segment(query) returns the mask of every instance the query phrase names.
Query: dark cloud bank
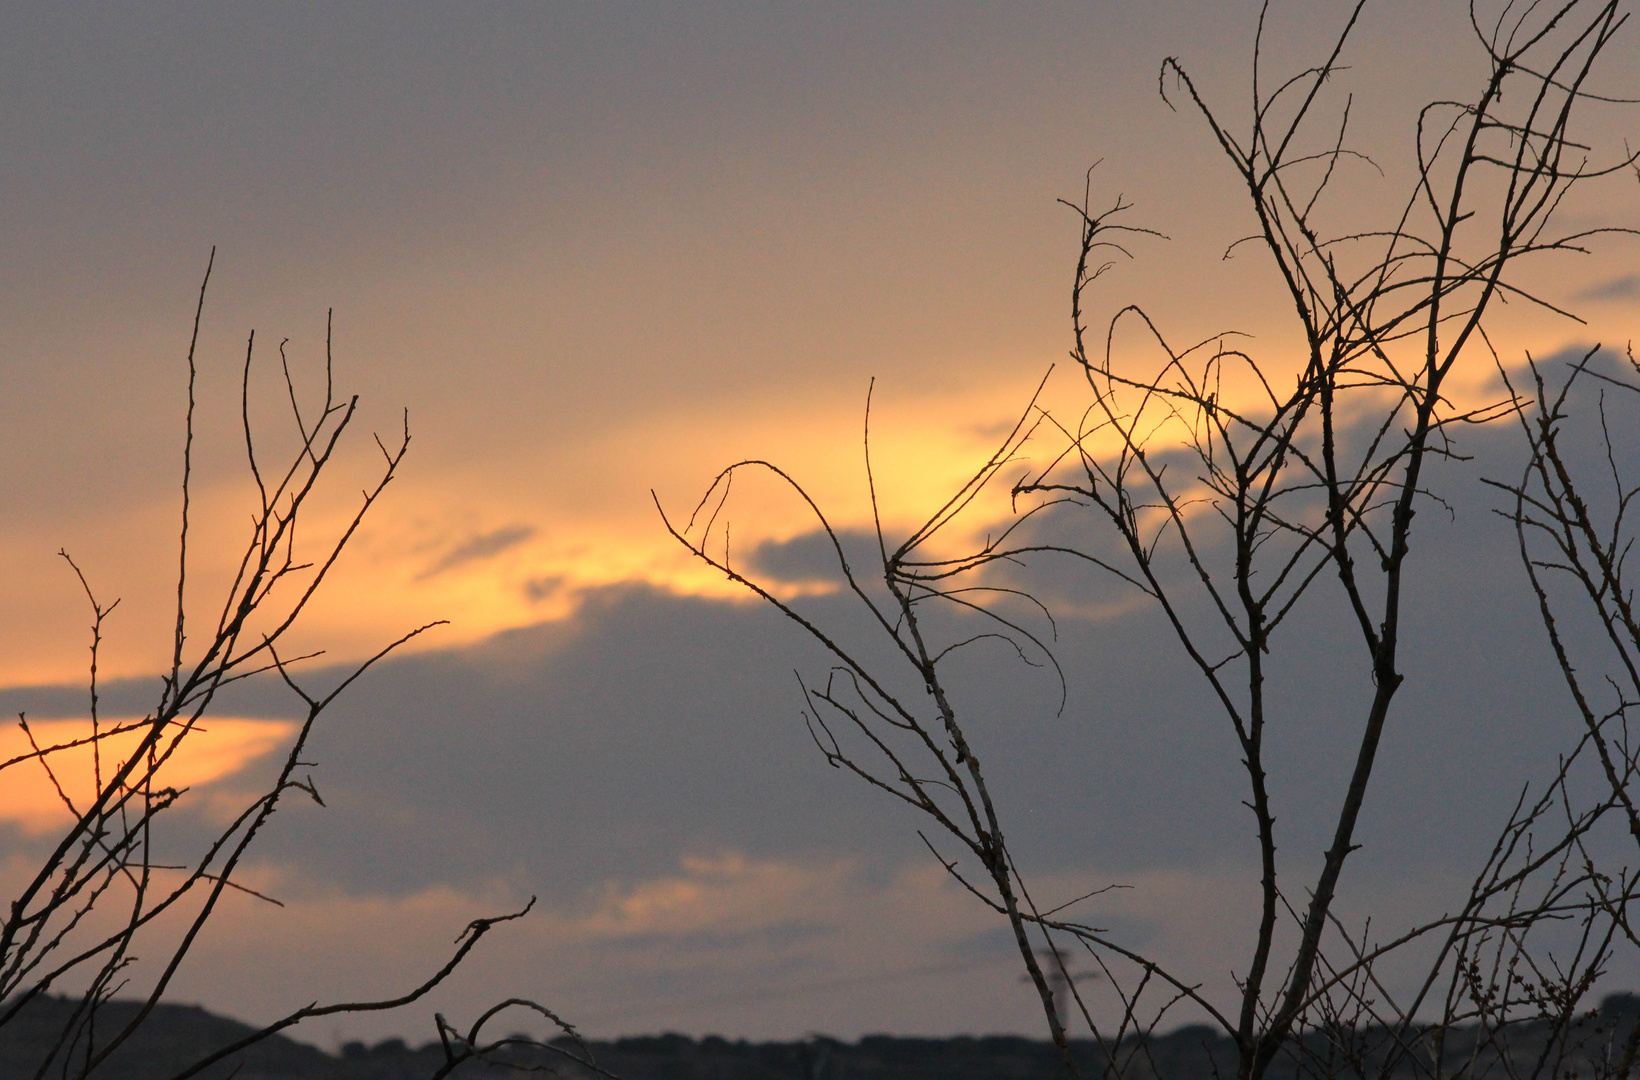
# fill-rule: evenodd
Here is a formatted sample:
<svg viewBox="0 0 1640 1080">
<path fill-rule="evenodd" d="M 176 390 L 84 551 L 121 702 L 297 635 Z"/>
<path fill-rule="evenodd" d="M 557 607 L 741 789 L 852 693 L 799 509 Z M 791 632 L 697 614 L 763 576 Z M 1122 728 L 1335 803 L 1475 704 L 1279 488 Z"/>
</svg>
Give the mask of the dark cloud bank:
<svg viewBox="0 0 1640 1080">
<path fill-rule="evenodd" d="M 504 633 L 474 647 L 395 658 L 369 674 L 325 718 L 310 755 L 329 809 L 294 804 L 279 814 L 260 854 L 351 890 L 407 892 L 432 883 L 507 879 L 565 902 L 612 881 L 631 881 L 673 871 L 681 854 L 732 850 L 770 858 L 858 854 L 880 865 L 927 856 L 913 832 L 923 822 L 822 760 L 802 724 L 794 668 L 823 673 L 826 658 L 799 630 L 765 607 L 682 598 L 635 586 L 592 592 L 573 619 Z M 1252 821 L 1240 805 L 1240 768 L 1228 730 L 1156 614 L 1141 605 L 1122 615 L 1061 617 L 1056 649 L 1069 681 L 1063 714 L 1053 677 L 980 649 L 958 683 L 1024 867 L 1040 873 L 1094 868 L 1112 878 L 1151 868 L 1253 865 Z M 1352 872 L 1359 882 L 1467 865 L 1494 833 L 1524 782 L 1546 779 L 1556 751 L 1570 744 L 1571 715 L 1519 564 L 1512 527 L 1491 511 L 1503 501 L 1479 476 L 1514 477 L 1522 460 L 1518 431 L 1503 425 L 1466 433 L 1459 449 L 1476 460 L 1440 462 L 1431 481 L 1451 507 L 1426 506 L 1417 531 L 1405 648 L 1408 676 L 1386 737 Z M 1284 857 L 1306 863 L 1326 846 L 1360 715 L 1361 646 L 1351 627 L 1326 620 L 1327 582 L 1276 642 L 1271 769 Z M 84 697 L 79 687 L 9 689 L 0 704 L 39 715 L 74 715 Z M 1119 599 L 1120 591 L 1073 568 L 1033 567 L 1042 594 Z M 812 537 L 754 559 L 778 575 L 811 580 L 828 572 Z M 291 716 L 289 694 L 270 682 L 227 697 L 225 713 Z M 145 708 L 153 682 L 124 682 L 108 688 L 110 710 Z M 805 602 L 823 623 L 861 628 L 841 598 Z M 1092 527 L 1090 518 L 1065 518 L 1044 526 L 1065 535 Z M 308 673 L 318 687 L 336 680 L 335 670 Z"/>
</svg>

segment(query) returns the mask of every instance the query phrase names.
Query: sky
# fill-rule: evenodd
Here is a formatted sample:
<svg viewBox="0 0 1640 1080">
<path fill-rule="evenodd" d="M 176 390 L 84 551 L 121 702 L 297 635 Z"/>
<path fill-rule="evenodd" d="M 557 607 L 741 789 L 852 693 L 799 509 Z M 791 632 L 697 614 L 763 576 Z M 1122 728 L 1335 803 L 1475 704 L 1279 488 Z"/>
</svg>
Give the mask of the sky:
<svg viewBox="0 0 1640 1080">
<path fill-rule="evenodd" d="M 312 1041 L 431 1035 L 431 1008 L 470 1015 L 500 996 L 533 996 L 601 1035 L 666 1029 L 757 1037 L 1041 1030 L 1003 927 L 942 874 L 905 814 L 825 765 L 803 728 L 793 670 L 825 667 L 803 635 L 689 558 L 665 532 L 655 506 L 687 514 L 720 467 L 749 456 L 786 464 L 843 530 L 870 526 L 860 435 L 870 388 L 874 466 L 887 531 L 907 532 L 986 456 L 1041 383 L 1053 408 L 1086 407 L 1066 355 L 1078 221 L 1057 199 L 1129 200 L 1142 236 L 1093 293 L 1095 322 L 1138 302 L 1179 342 L 1240 330 L 1279 356 L 1293 334 L 1266 264 L 1224 250 L 1249 230 L 1239 191 L 1200 119 L 1157 95 L 1158 64 L 1177 55 L 1229 117 L 1244 117 L 1257 4 L 1083 3 L 375 5 L 13 5 L 0 12 L 0 405 L 8 467 L 0 477 L 0 700 L 44 723 L 83 723 L 88 611 L 64 549 L 105 601 L 120 597 L 101 656 L 109 710 L 141 716 L 169 653 L 189 332 L 207 260 L 215 253 L 200 335 L 192 579 L 201 597 L 220 586 L 247 513 L 238 392 L 248 335 L 255 331 L 252 412 L 270 455 L 290 444 L 276 349 L 283 339 L 304 402 L 321 392 L 327 316 L 333 323 L 336 386 L 362 406 L 314 525 L 334 530 L 377 465 L 370 432 L 412 434 L 404 469 L 361 528 L 301 631 L 318 685 L 418 624 L 449 620 L 355 686 L 324 721 L 313 749 L 327 806 L 282 810 L 248 874 L 284 908 L 236 897 L 182 974 L 180 998 L 255 1020 L 334 994 L 391 994 L 418 979 L 468 920 L 542 898 L 530 917 L 497 930 L 431 1005 L 301 1033 Z M 989 751 L 1031 881 L 1062 897 L 1119 880 L 1098 916 L 1146 946 L 1227 985 L 1254 853 L 1229 744 L 1155 614 L 1102 581 L 1048 566 L 1035 586 L 1055 598 L 1069 691 L 987 656 L 963 676 Z M 1442 907 L 1517 784 L 1560 747 L 1568 721 L 1507 533 L 1477 478 L 1515 469 L 1519 449 L 1503 429 L 1474 434 L 1475 461 L 1444 467 L 1453 515 L 1430 523 L 1405 730 L 1392 734 L 1345 903 L 1399 922 Z M 1354 136 L 1383 171 L 1351 174 L 1347 214 L 1383 215 L 1400 199 L 1417 105 L 1463 87 L 1479 68 L 1462 4 L 1370 4 L 1346 59 Z M 1283 660 L 1293 721 L 1273 760 L 1298 865 L 1319 851 L 1350 741 L 1320 706 L 1349 637 L 1318 609 Z M 1528 272 L 1584 325 L 1511 309 L 1497 323 L 1508 362 L 1629 336 L 1640 308 L 1634 243 Z M 254 784 L 296 712 L 268 685 L 235 696 L 186 768 L 193 789 L 180 844 Z M 736 548 L 827 620 L 850 617 L 812 562 L 812 519 L 772 487 L 737 494 Z M 1276 2 L 1263 51 L 1271 70 L 1295 70 L 1322 57 L 1347 7 Z M 11 881 L 58 822 L 45 786 L 19 783 L 0 794 L 0 841 Z M 1566 212 L 1581 223 L 1636 224 L 1633 184 Z M 1497 389 L 1483 367 L 1460 384 L 1478 398 Z M 1006 499 L 981 504 L 982 525 L 1006 521 Z M 1633 123 L 1601 113 L 1596 127 L 1619 138 Z"/>
</svg>

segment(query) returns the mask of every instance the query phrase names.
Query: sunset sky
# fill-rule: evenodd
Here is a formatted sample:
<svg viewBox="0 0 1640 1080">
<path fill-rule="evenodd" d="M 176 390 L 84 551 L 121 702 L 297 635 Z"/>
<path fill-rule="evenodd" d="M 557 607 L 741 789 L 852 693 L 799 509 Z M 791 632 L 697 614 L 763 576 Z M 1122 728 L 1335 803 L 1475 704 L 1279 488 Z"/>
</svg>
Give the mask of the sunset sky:
<svg viewBox="0 0 1640 1080">
<path fill-rule="evenodd" d="M 303 393 L 322 388 L 326 311 L 333 309 L 337 388 L 363 404 L 315 532 L 338 523 L 408 411 L 412 451 L 301 633 L 337 664 L 358 659 L 420 623 L 449 619 L 341 702 L 314 746 L 327 803 L 282 811 L 249 874 L 286 908 L 236 898 L 186 971 L 177 996 L 253 1020 L 320 998 L 394 994 L 418 979 L 466 922 L 541 895 L 537 913 L 496 933 L 428 1007 L 306 1031 L 306 1039 L 432 1037 L 432 1008 L 464 1016 L 503 996 L 536 997 L 600 1035 L 669 1029 L 749 1037 L 1041 1030 L 1002 925 L 941 874 L 906 815 L 823 763 L 803 728 L 792 670 L 824 661 L 796 632 L 694 563 L 665 533 L 651 497 L 686 515 L 719 467 L 749 456 L 785 464 L 845 530 L 870 527 L 859 433 L 873 377 L 873 458 L 888 531 L 912 528 L 990 452 L 1052 366 L 1044 401 L 1079 413 L 1086 391 L 1065 361 L 1078 221 L 1057 199 L 1079 199 L 1090 165 L 1095 204 L 1128 198 L 1132 224 L 1153 228 L 1090 294 L 1095 324 L 1136 302 L 1181 343 L 1239 330 L 1279 357 L 1291 311 L 1256 253 L 1220 258 L 1250 228 L 1239 190 L 1199 117 L 1158 97 L 1157 65 L 1173 54 L 1243 124 L 1257 3 L 1079 3 L 10 6 L 0 15 L 0 351 L 7 467 L 0 476 L 0 704 L 64 725 L 82 718 L 88 612 L 64 548 L 115 612 L 102 659 L 111 709 L 141 716 L 169 656 L 189 328 L 208 256 L 216 249 L 200 342 L 194 586 L 208 597 L 247 521 L 237 382 L 249 332 L 257 333 L 256 420 L 271 453 L 290 438 L 275 350 L 283 338 Z M 1227 986 L 1236 900 L 1256 886 L 1229 735 L 1207 720 L 1159 620 L 1106 587 L 1058 577 L 1069 707 L 1033 675 L 983 676 L 974 700 L 1012 719 L 984 729 L 1031 879 L 1053 896 L 1124 883 L 1098 917 Z M 1565 719 L 1506 530 L 1476 480 L 1517 466 L 1503 431 L 1475 435 L 1476 462 L 1448 470 L 1456 518 L 1429 522 L 1420 642 L 1465 642 L 1439 676 L 1410 681 L 1403 708 L 1426 723 L 1393 733 L 1348 903 L 1400 922 L 1442 906 L 1516 786 L 1554 745 Z M 1462 90 L 1479 66 L 1463 3 L 1392 0 L 1370 6 L 1347 58 L 1355 138 L 1384 170 L 1347 177 L 1351 213 L 1384 215 L 1402 196 L 1417 105 Z M 1507 362 L 1599 341 L 1620 346 L 1640 323 L 1640 245 L 1613 240 L 1591 257 L 1547 264 L 1530 278 L 1587 325 L 1512 310 L 1499 320 Z M 187 768 L 198 822 L 217 820 L 297 714 L 272 685 L 239 698 Z M 1295 858 L 1318 853 L 1348 731 L 1306 727 L 1275 752 Z M 1264 62 L 1283 74 L 1321 60 L 1348 6 L 1274 2 Z M 733 519 L 738 549 L 774 553 L 814 524 L 774 489 L 745 492 Z M 46 787 L 0 790 L 0 840 L 9 884 L 54 822 Z M 1568 207 L 1589 224 L 1638 224 L 1632 179 L 1619 201 Z M 1317 620 L 1287 660 L 1296 673 L 1348 638 Z M 1495 393 L 1493 372 L 1477 367 L 1458 392 Z M 977 531 L 1008 516 L 1001 499 L 980 506 Z M 1457 778 L 1437 773 L 1442 753 L 1471 762 Z"/>
</svg>

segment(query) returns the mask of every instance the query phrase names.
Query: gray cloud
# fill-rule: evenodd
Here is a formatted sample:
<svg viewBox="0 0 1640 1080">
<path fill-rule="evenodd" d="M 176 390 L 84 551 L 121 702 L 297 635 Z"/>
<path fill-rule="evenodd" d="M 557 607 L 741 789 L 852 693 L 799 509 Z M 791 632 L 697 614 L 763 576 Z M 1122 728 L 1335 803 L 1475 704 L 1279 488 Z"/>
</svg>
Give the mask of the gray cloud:
<svg viewBox="0 0 1640 1080">
<path fill-rule="evenodd" d="M 675 873 L 680 854 L 728 851 L 798 863 L 841 858 L 881 868 L 927 861 L 912 813 L 823 762 L 804 729 L 792 669 L 823 674 L 828 656 L 774 611 L 623 586 L 590 591 L 574 617 L 509 632 L 472 647 L 407 655 L 370 672 L 321 724 L 309 755 L 328 810 L 296 801 L 270 824 L 258 856 L 297 871 L 288 888 L 407 895 L 437 884 L 468 888 L 503 879 L 569 912 L 594 904 L 612 882 L 642 882 Z M 1088 887 L 1178 872 L 1253 880 L 1255 853 L 1235 741 L 1156 613 L 1143 606 L 1116 616 L 1063 616 L 1054 646 L 1070 680 L 1068 708 L 1057 716 L 1058 684 L 997 650 L 974 650 L 952 682 L 1026 873 L 1090 878 Z M 1523 461 L 1512 429 L 1499 425 L 1464 435 L 1458 450 L 1474 460 L 1441 462 L 1428 478 L 1452 512 L 1429 505 L 1420 519 L 1403 636 L 1408 676 L 1386 733 L 1345 892 L 1444 882 L 1488 844 L 1524 782 L 1544 780 L 1575 729 L 1515 554 L 1513 533 L 1480 476 L 1511 477 Z M 1283 858 L 1301 872 L 1325 846 L 1353 750 L 1365 677 L 1357 631 L 1332 617 L 1326 578 L 1275 641 L 1271 659 L 1269 760 Z M 804 612 L 853 642 L 872 631 L 844 596 L 801 599 Z M 222 709 L 241 715 L 289 715 L 290 695 L 268 682 L 232 688 Z M 47 687 L 0 691 L 0 707 L 46 713 L 83 707 L 79 688 Z M 821 538 L 812 535 L 759 553 L 760 567 L 783 574 L 805 572 Z M 1078 593 L 1081 568 L 1039 558 L 1025 570 L 1048 596 Z M 1097 522 L 1068 507 L 1038 527 L 1057 542 L 1098 540 Z M 1106 921 L 1148 940 L 1166 941 L 1172 910 Z M 132 679 L 105 688 L 110 710 L 149 700 L 153 681 Z M 930 628 L 951 638 L 972 631 L 972 616 L 929 617 Z M 341 678 L 339 669 L 313 668 L 302 677 L 321 689 Z M 810 924 L 775 921 L 769 935 L 821 933 Z M 1565 628 L 1586 645 L 1598 630 L 1568 622 Z M 1204 607 L 1185 605 L 1185 619 L 1210 618 Z M 709 943 L 690 929 L 674 945 Z M 1628 446 L 1626 464 L 1640 466 L 1640 447 Z"/>
<path fill-rule="evenodd" d="M 838 543 L 857 574 L 878 558 L 877 537 L 863 530 L 844 530 L 837 534 L 836 543 L 822 531 L 809 532 L 785 541 L 762 541 L 746 556 L 752 572 L 790 583 L 804 583 L 842 580 L 837 548 Z"/>
<path fill-rule="evenodd" d="M 823 674 L 828 657 L 776 612 L 626 586 L 591 591 L 573 619 L 508 632 L 471 648 L 415 654 L 381 664 L 336 705 L 314 738 L 315 776 L 332 809 L 303 806 L 279 816 L 261 853 L 353 891 L 397 891 L 510 876 L 567 901 L 610 880 L 637 880 L 670 871 L 681 852 L 727 850 L 780 858 L 846 853 L 896 860 L 922 857 L 913 815 L 824 763 L 805 731 L 793 670 Z M 1239 817 L 1240 769 L 1234 741 L 1156 612 L 1143 607 L 1116 618 L 1061 617 L 1055 647 L 1071 686 L 1063 716 L 1052 675 L 1020 666 L 1004 649 L 976 650 L 952 678 L 1022 858 L 1042 873 L 1099 865 L 1112 875 L 1251 855 L 1249 822 Z M 1512 433 L 1498 426 L 1461 447 L 1478 461 L 1445 464 L 1435 477 L 1457 520 L 1427 512 L 1405 633 L 1409 673 L 1384 745 L 1360 863 L 1389 873 L 1447 861 L 1487 839 L 1516 788 L 1565 739 L 1567 714 L 1513 550 L 1513 536 L 1478 477 L 1512 472 Z M 1314 602 L 1295 613 L 1272 656 L 1270 765 L 1286 849 L 1299 859 L 1325 846 L 1327 821 L 1349 763 L 1363 671 L 1355 632 Z M 800 600 L 804 612 L 850 641 L 868 640 L 872 628 L 845 597 Z M 279 686 L 233 688 L 222 708 L 240 715 L 284 715 L 292 703 Z M 77 687 L 7 690 L 0 704 L 35 711 L 81 707 Z M 760 553 L 758 562 L 783 574 L 805 572 L 822 538 L 813 535 Z M 1075 591 L 1082 569 L 1041 559 L 1027 569 L 1047 596 Z M 1080 542 L 1097 533 L 1089 519 L 1068 511 L 1041 526 L 1058 542 Z M 134 680 L 106 688 L 110 708 L 147 703 L 153 684 Z M 972 617 L 954 613 L 929 624 L 951 638 L 973 632 Z M 335 683 L 341 672 L 320 668 L 306 676 L 316 687 Z M 1186 605 L 1186 619 L 1210 615 Z"/>
<path fill-rule="evenodd" d="M 564 589 L 567 580 L 564 575 L 548 575 L 528 580 L 523 587 L 526 597 L 533 602 L 538 602 L 556 595 Z"/>
<path fill-rule="evenodd" d="M 1630 299 L 1640 296 L 1640 275 L 1628 274 L 1607 280 L 1575 294 L 1574 299 L 1585 301 L 1612 301 Z"/>
<path fill-rule="evenodd" d="M 514 524 L 473 536 L 450 549 L 416 579 L 424 580 L 464 565 L 491 558 L 530 539 L 537 532 L 533 526 Z"/>
</svg>

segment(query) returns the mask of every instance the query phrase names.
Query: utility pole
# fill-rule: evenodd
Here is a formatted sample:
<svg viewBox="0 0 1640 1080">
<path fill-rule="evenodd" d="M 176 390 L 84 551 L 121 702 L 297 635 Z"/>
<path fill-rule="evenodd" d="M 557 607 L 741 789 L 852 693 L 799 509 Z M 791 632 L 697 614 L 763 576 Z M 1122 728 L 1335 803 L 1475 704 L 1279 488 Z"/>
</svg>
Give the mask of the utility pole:
<svg viewBox="0 0 1640 1080">
<path fill-rule="evenodd" d="M 1049 985 L 1057 1018 L 1061 1028 L 1068 1030 L 1072 996 L 1071 985 L 1080 980 L 1101 978 L 1101 973 L 1094 970 L 1072 971 L 1065 955 L 1057 946 L 1036 949 L 1039 965 Z M 1020 978 L 1020 982 L 1030 982 L 1029 974 Z"/>
</svg>

